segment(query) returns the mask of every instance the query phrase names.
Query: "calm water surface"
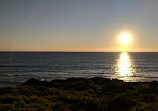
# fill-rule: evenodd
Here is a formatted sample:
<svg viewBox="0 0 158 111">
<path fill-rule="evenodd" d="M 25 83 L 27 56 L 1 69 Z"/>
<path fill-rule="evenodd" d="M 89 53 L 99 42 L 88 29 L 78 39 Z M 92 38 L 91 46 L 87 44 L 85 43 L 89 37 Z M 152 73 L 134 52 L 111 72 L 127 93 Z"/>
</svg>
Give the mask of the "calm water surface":
<svg viewBox="0 0 158 111">
<path fill-rule="evenodd" d="M 0 87 L 7 86 L 16 85 L 21 83 L 31 78 L 44 79 L 50 81 L 48 80 L 59 79 L 66 79 L 72 77 L 83 77 L 87 78 L 96 77 L 102 77 L 114 79 L 115 78 L 126 81 L 126 82 L 133 81 L 131 82 L 140 81 L 151 81 L 155 80 L 158 81 L 158 53 L 128 53 L 124 52 L 120 53 L 102 53 L 96 52 L 98 53 L 94 53 L 88 52 L 90 53 L 70 52 L 0 52 Z"/>
</svg>

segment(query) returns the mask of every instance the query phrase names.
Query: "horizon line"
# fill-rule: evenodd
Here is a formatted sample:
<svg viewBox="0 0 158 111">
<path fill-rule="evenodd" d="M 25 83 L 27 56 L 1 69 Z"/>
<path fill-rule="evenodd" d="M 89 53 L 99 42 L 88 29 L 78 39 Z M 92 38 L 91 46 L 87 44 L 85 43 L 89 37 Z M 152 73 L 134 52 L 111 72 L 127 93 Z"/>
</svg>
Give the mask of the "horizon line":
<svg viewBox="0 0 158 111">
<path fill-rule="evenodd" d="M 101 53 L 108 52 L 150 52 L 148 53 L 153 52 L 157 53 L 158 51 L 0 51 L 1 52 L 73 52 L 80 53 L 85 52 L 86 53 L 91 52 L 96 53 L 94 52 L 98 53 L 96 52 L 100 53 L 103 52 Z"/>
</svg>

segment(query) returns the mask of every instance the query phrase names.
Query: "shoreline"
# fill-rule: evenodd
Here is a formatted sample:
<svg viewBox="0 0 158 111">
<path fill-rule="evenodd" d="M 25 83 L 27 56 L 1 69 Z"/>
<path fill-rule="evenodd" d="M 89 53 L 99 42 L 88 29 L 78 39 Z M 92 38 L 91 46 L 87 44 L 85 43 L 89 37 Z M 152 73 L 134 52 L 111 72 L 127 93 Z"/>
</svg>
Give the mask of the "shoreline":
<svg viewBox="0 0 158 111">
<path fill-rule="evenodd" d="M 83 77 L 71 77 L 69 78 L 65 78 L 59 79 L 61 78 L 49 80 L 42 79 L 32 78 L 22 82 L 6 82 L 8 83 L 4 82 L 4 84 L 2 81 L 2 85 L 1 83 L 0 88 L 12 87 L 21 85 L 29 80 L 33 79 L 37 79 L 37 80 L 42 82 L 43 81 L 49 82 L 58 80 L 61 81 L 59 80 L 64 81 L 66 81 L 70 79 L 87 79 L 100 78 L 107 79 L 112 80 L 110 81 L 116 80 L 121 81 L 127 83 L 150 83 L 156 81 L 154 82 L 158 82 L 157 80 L 146 80 L 142 81 L 144 80 L 140 81 L 136 81 L 130 80 L 131 81 L 126 81 L 119 79 L 115 78 L 117 79 L 112 78 L 114 79 L 109 78 L 111 77 L 89 77 L 91 78 Z"/>
</svg>

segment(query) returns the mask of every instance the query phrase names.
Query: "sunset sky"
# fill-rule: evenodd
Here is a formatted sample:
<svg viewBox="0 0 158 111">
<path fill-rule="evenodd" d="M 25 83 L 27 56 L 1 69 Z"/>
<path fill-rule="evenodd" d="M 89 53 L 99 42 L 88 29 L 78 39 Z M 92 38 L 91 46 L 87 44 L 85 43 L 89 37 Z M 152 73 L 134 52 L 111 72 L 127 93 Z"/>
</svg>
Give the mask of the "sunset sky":
<svg viewBox="0 0 158 111">
<path fill-rule="evenodd" d="M 0 51 L 82 51 L 103 52 L 120 51 L 125 50 L 129 51 L 154 52 L 158 52 L 158 0 L 0 0 Z M 131 35 L 130 40 L 128 44 L 122 44 L 120 41 L 120 35 L 123 33 L 128 33 Z"/>
</svg>

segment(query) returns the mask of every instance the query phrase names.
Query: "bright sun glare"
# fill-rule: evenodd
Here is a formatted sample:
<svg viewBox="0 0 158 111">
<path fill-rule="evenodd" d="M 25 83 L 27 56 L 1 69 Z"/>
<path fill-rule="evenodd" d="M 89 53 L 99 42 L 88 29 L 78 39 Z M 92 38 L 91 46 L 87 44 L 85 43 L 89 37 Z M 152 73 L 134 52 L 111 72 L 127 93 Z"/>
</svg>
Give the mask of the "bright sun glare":
<svg viewBox="0 0 158 111">
<path fill-rule="evenodd" d="M 123 33 L 120 37 L 120 40 L 122 44 L 128 44 L 130 39 L 131 35 L 127 33 Z"/>
</svg>

